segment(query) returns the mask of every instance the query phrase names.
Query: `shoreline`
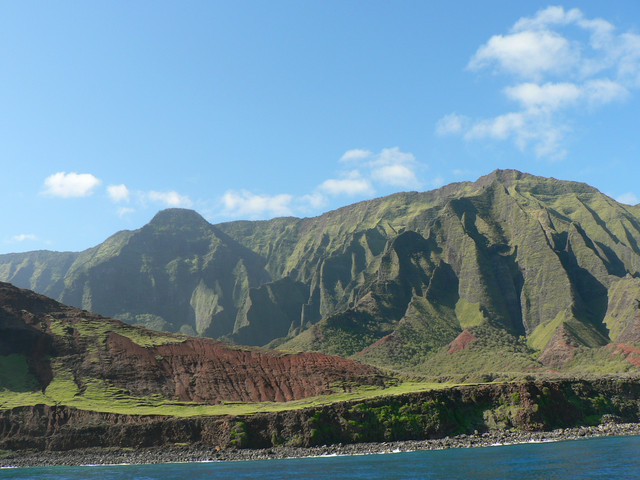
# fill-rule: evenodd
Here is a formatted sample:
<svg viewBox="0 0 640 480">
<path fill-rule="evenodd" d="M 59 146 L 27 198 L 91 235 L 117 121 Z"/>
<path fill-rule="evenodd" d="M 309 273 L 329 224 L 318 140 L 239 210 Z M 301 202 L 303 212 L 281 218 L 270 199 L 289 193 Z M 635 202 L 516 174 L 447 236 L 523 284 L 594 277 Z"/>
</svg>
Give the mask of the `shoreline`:
<svg viewBox="0 0 640 480">
<path fill-rule="evenodd" d="M 63 466 L 105 466 L 112 465 L 211 462 L 241 461 L 332 456 L 379 454 L 457 448 L 466 448 L 563 441 L 610 436 L 640 436 L 640 423 L 627 423 L 623 424 L 607 423 L 596 426 L 584 427 L 575 427 L 550 431 L 527 432 L 521 431 L 495 431 L 435 439 L 396 441 L 373 443 L 338 444 L 309 447 L 293 447 L 281 446 L 263 449 L 250 449 L 218 450 L 202 446 L 170 446 L 135 449 L 107 448 L 93 448 L 64 451 L 19 451 L 0 459 L 0 468 L 17 468 Z"/>
</svg>

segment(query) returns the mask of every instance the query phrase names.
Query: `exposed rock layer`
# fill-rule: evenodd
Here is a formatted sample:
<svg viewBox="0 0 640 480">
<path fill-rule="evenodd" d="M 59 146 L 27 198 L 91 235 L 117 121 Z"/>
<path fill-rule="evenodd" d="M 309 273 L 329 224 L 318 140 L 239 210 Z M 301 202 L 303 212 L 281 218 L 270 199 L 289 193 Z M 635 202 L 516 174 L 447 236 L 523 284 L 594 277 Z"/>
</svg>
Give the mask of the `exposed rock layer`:
<svg viewBox="0 0 640 480">
<path fill-rule="evenodd" d="M 366 402 L 345 402 L 314 408 L 248 416 L 178 418 L 158 416 L 135 416 L 88 412 L 65 407 L 33 406 L 0 412 L 0 449 L 70 450 L 97 447 L 154 447 L 181 444 L 211 448 L 264 448 L 282 446 L 305 446 L 441 438 L 451 435 L 502 431 L 514 428 L 523 431 L 542 431 L 608 422 L 639 422 L 640 384 L 637 379 L 605 379 L 594 381 L 568 381 L 478 385 L 374 399 Z"/>
<path fill-rule="evenodd" d="M 23 355 L 27 360 L 30 371 L 44 391 L 56 374 L 68 372 L 81 392 L 89 382 L 97 380 L 137 396 L 161 395 L 170 399 L 208 403 L 219 403 L 223 401 L 289 401 L 348 389 L 355 385 L 383 385 L 386 377 L 373 367 L 349 360 L 317 353 L 288 354 L 256 349 L 243 349 L 209 339 L 154 332 L 63 305 L 49 298 L 0 282 L 0 356 Z"/>
</svg>

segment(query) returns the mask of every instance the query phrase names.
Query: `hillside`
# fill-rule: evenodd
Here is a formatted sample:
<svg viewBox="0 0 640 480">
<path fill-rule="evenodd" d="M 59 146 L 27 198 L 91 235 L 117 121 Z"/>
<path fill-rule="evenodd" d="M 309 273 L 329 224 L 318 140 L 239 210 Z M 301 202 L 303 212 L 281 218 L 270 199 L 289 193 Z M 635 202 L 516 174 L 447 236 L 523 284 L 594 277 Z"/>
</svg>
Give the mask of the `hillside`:
<svg viewBox="0 0 640 480">
<path fill-rule="evenodd" d="M 193 211 L 176 209 L 162 211 L 140 230 L 119 232 L 100 245 L 80 253 L 34 252 L 0 256 L 0 279 L 49 295 L 60 301 L 104 315 L 153 328 L 222 339 L 240 344 L 278 346 L 286 350 L 321 351 L 384 366 L 429 374 L 536 370 L 544 366 L 574 371 L 624 371 L 638 364 L 636 342 L 640 342 L 640 208 L 620 204 L 588 185 L 535 176 L 511 170 L 497 171 L 475 181 L 452 184 L 433 191 L 401 193 L 352 205 L 310 219 L 284 218 L 256 222 L 242 221 L 211 225 Z"/>
<path fill-rule="evenodd" d="M 135 412 L 138 407 L 175 407 L 190 403 L 213 405 L 225 402 L 282 402 L 346 391 L 362 385 L 383 386 L 386 378 L 375 368 L 344 359 L 316 353 L 284 354 L 256 349 L 238 348 L 210 339 L 194 338 L 183 335 L 154 332 L 63 305 L 46 297 L 0 282 L 0 409 L 23 405 L 43 404 L 76 406 L 99 411 L 121 410 Z"/>
</svg>

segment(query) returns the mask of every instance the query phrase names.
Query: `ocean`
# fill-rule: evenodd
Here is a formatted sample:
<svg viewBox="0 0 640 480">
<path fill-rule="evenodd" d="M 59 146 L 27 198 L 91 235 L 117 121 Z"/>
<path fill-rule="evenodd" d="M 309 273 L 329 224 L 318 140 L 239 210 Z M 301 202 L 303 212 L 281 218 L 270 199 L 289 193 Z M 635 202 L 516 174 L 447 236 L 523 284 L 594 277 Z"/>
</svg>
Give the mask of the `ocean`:
<svg viewBox="0 0 640 480">
<path fill-rule="evenodd" d="M 146 480 L 288 479 L 329 480 L 358 479 L 514 479 L 640 479 L 640 436 L 604 437 L 581 440 L 475 448 L 366 455 L 230 462 L 140 465 L 63 467 L 0 469 L 0 479 L 56 480 L 78 480 L 92 478 L 103 480 L 129 479 Z"/>
</svg>

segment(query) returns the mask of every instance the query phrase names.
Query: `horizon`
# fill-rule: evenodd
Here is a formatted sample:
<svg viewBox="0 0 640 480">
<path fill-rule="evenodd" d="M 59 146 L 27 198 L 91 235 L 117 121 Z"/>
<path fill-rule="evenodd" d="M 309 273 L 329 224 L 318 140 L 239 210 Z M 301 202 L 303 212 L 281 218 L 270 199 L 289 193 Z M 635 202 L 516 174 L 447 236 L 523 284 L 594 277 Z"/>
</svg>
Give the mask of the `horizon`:
<svg viewBox="0 0 640 480">
<path fill-rule="evenodd" d="M 406 191 L 430 191 L 452 183 L 475 180 L 497 169 L 512 169 L 543 177 L 585 183 L 627 206 L 639 204 L 640 141 L 637 137 L 640 79 L 640 2 L 602 3 L 594 0 L 554 6 L 542 1 L 514 2 L 499 0 L 488 5 L 453 2 L 298 2 L 281 0 L 272 3 L 214 4 L 198 1 L 186 5 L 145 1 L 135 4 L 18 3 L 0 5 L 2 73 L 2 200 L 6 204 L 0 254 L 33 251 L 84 251 L 118 231 L 138 229 L 163 208 L 180 207 L 196 210 L 211 224 L 282 217 L 311 218 L 358 202 Z"/>
</svg>

